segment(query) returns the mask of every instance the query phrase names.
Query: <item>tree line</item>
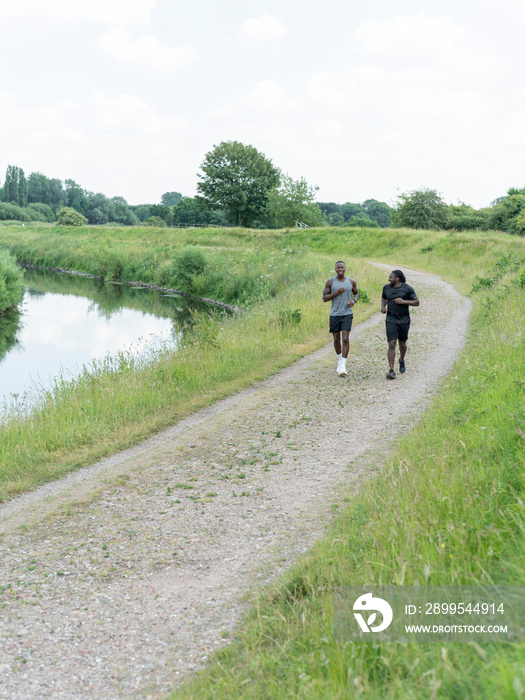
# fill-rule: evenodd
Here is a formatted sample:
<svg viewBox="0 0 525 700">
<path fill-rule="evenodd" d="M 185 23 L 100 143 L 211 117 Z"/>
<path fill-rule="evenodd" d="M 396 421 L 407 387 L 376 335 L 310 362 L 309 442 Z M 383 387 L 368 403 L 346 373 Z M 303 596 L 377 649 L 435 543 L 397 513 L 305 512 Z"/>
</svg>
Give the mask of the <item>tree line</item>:
<svg viewBox="0 0 525 700">
<path fill-rule="evenodd" d="M 23 169 L 11 165 L 7 167 L 4 184 L 0 189 L 0 220 L 8 220 L 57 222 L 64 225 L 101 224 L 169 226 L 184 224 L 278 228 L 294 226 L 299 221 L 311 227 L 324 225 L 387 226 L 390 221 L 390 207 L 385 203 L 369 200 L 361 204 L 348 204 L 319 203 L 315 201 L 318 187 L 309 185 L 305 178 L 294 179 L 283 172 L 252 146 L 233 141 L 222 143 L 206 154 L 199 173 L 198 196 L 185 198 L 181 193 L 172 191 L 163 194 L 159 204 L 129 205 L 123 197 L 108 198 L 104 194 L 87 191 L 72 179 L 61 180 L 50 178 L 40 172 L 32 173 L 26 178 Z"/>
<path fill-rule="evenodd" d="M 129 205 L 123 197 L 110 198 L 101 193 L 90 192 L 71 179 L 66 179 L 63 183 L 60 179 L 50 178 L 39 172 L 32 173 L 26 178 L 23 169 L 16 166 L 8 165 L 3 185 L 0 189 L 0 220 L 37 221 L 53 222 L 60 218 L 71 219 L 71 213 L 67 212 L 61 217 L 56 217 L 62 209 L 74 210 L 80 217 L 72 218 L 79 223 L 133 225 L 148 223 L 152 225 L 162 225 L 166 223 L 194 223 L 195 214 L 190 202 L 178 192 L 165 192 L 159 204 Z M 199 211 L 202 223 L 215 223 L 217 218 L 208 212 L 205 216 Z"/>
<path fill-rule="evenodd" d="M 436 190 L 422 188 L 399 195 L 395 207 L 371 198 L 359 203 L 316 202 L 318 186 L 312 186 L 302 177 L 296 180 L 283 172 L 253 146 L 234 141 L 221 143 L 205 154 L 198 177 L 196 197 L 186 197 L 174 191 L 164 193 L 159 204 L 129 205 L 123 197 L 108 198 L 104 194 L 87 191 L 71 179 L 62 180 L 49 178 L 41 173 L 31 173 L 27 179 L 21 167 L 7 166 L 4 185 L 0 187 L 0 219 L 7 220 L 57 222 L 70 225 L 101 224 L 169 226 L 187 224 L 276 228 L 293 227 L 298 221 L 310 226 L 399 227 L 458 230 L 500 230 L 525 236 L 525 189 L 512 188 L 488 207 L 477 210 L 467 204 L 447 205 Z"/>
<path fill-rule="evenodd" d="M 525 235 L 525 188 L 510 188 L 505 195 L 494 200 L 489 207 L 476 209 L 464 203 L 459 203 L 455 205 L 447 205 L 436 190 L 423 188 L 402 194 L 398 198 L 398 205 L 392 216 L 392 225 L 398 227 L 440 230 L 441 229 L 461 231 L 470 230 L 489 230 L 502 231 L 517 235 Z"/>
</svg>

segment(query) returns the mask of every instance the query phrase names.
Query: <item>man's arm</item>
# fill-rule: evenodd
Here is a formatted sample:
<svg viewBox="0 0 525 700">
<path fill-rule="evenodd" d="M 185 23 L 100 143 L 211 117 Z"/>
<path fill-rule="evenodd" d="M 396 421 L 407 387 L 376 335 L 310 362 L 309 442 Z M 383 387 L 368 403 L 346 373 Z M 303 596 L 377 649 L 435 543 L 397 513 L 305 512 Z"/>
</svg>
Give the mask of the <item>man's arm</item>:
<svg viewBox="0 0 525 700">
<path fill-rule="evenodd" d="M 399 298 L 397 298 L 394 300 L 396 304 L 406 305 L 416 307 L 420 305 L 419 299 L 415 295 L 414 298 L 410 300 L 406 300 Z"/>
<path fill-rule="evenodd" d="M 332 300 L 336 296 L 344 292 L 344 287 L 341 287 L 333 293 L 331 293 L 332 283 L 332 278 L 326 281 L 325 287 L 323 291 L 323 302 L 327 302 Z"/>
<path fill-rule="evenodd" d="M 387 306 L 387 299 L 383 294 L 381 298 L 381 313 L 386 314 L 387 312 L 388 307 Z"/>
<path fill-rule="evenodd" d="M 348 302 L 348 306 L 353 307 L 359 298 L 359 291 L 357 287 L 357 284 L 355 280 L 351 279 L 350 281 L 352 285 L 352 289 L 353 299 L 352 299 Z"/>
</svg>

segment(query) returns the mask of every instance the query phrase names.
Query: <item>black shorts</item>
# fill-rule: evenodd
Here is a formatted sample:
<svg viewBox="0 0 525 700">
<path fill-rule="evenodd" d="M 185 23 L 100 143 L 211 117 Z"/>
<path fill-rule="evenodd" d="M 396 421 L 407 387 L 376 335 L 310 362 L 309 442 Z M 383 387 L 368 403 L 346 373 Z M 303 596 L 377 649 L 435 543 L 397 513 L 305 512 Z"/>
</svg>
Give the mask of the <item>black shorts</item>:
<svg viewBox="0 0 525 700">
<path fill-rule="evenodd" d="M 386 329 L 387 341 L 399 340 L 400 341 L 406 341 L 408 338 L 408 334 L 410 326 L 410 323 L 398 323 L 386 320 Z"/>
<path fill-rule="evenodd" d="M 352 314 L 346 314 L 348 315 L 330 316 L 330 333 L 338 333 L 341 331 L 351 331 L 353 316 Z"/>
</svg>

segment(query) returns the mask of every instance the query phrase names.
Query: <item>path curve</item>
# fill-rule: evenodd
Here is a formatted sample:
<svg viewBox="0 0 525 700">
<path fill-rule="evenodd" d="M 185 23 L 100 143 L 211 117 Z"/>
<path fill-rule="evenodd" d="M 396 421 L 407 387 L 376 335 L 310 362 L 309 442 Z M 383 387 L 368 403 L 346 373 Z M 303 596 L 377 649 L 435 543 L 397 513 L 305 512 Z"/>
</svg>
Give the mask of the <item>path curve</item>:
<svg viewBox="0 0 525 700">
<path fill-rule="evenodd" d="M 265 381 L 192 416 L 147 442 L 0 506 L 1 559 L 0 564 L 0 698 L 162 698 L 184 674 L 202 666 L 210 652 L 225 644 L 247 602 L 246 592 L 284 571 L 326 531 L 333 505 L 376 473 L 400 432 L 412 425 L 463 347 L 471 303 L 437 276 L 406 270 L 408 280 L 416 289 L 422 305 L 413 312 L 406 374 L 391 382 L 384 379 L 387 368 L 383 318 L 379 313 L 352 331 L 348 379 L 335 375 L 335 356 L 330 344 Z M 387 271 L 397 266 L 380 264 Z"/>
</svg>

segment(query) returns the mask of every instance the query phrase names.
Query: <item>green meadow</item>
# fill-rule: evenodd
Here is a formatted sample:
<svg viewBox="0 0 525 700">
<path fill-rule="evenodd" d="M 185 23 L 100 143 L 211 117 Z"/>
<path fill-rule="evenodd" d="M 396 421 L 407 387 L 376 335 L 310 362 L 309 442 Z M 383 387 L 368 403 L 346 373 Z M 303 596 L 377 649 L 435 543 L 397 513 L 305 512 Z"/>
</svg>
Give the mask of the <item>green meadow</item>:
<svg viewBox="0 0 525 700">
<path fill-rule="evenodd" d="M 0 426 L 0 498 L 5 499 L 147 437 L 193 411 L 269 375 L 327 342 L 326 309 L 321 302 L 322 286 L 340 257 L 371 301 L 357 306 L 357 322 L 377 312 L 384 274 L 366 264 L 369 259 L 438 273 L 474 300 L 466 347 L 423 418 L 398 444 L 377 478 L 354 496 L 348 495 L 329 531 L 287 574 L 259 594 L 228 647 L 215 654 L 208 668 L 181 686 L 173 697 L 246 698 L 520 698 L 525 696 L 525 647 L 521 644 L 492 643 L 360 644 L 334 642 L 332 588 L 337 584 L 455 585 L 500 584 L 525 585 L 524 535 L 525 529 L 525 239 L 504 234 L 326 228 L 308 231 L 178 230 L 84 228 L 73 232 L 52 228 L 12 227 L 0 228 L 0 245 L 23 263 L 85 271 L 112 279 L 139 280 L 174 288 L 192 275 L 192 292 L 221 299 L 245 309 L 235 316 L 200 317 L 183 348 L 176 353 L 162 352 L 142 365 L 126 357 L 110 358 L 73 382 L 60 381 L 31 416 L 13 414 Z"/>
</svg>

